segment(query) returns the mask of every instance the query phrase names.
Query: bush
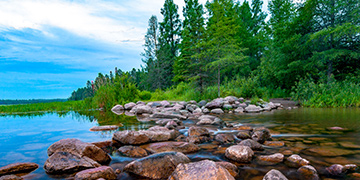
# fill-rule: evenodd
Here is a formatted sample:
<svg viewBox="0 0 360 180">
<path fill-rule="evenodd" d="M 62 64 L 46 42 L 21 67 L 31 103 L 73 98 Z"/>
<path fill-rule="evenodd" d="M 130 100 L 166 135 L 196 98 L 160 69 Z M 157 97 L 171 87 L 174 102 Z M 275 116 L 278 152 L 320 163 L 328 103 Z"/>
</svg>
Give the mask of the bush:
<svg viewBox="0 0 360 180">
<path fill-rule="evenodd" d="M 151 92 L 147 91 L 140 91 L 139 96 L 140 100 L 146 100 L 144 101 L 149 100 L 150 100 L 152 96 Z"/>
</svg>

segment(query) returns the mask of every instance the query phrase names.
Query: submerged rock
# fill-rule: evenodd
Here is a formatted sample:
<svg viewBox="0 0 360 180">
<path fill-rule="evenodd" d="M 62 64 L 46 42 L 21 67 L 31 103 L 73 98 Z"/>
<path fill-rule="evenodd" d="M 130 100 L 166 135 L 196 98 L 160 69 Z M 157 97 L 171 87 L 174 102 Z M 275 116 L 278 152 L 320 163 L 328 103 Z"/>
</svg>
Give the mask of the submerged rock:
<svg viewBox="0 0 360 180">
<path fill-rule="evenodd" d="M 238 144 L 240 145 L 247 146 L 251 148 L 253 150 L 261 151 L 264 150 L 264 147 L 259 143 L 251 139 L 247 139 L 242 141 Z"/>
<path fill-rule="evenodd" d="M 317 147 L 313 148 L 310 148 L 304 151 L 305 154 L 313 156 L 317 156 L 332 157 L 341 156 L 357 154 L 360 152 L 359 150 L 351 150 L 343 149 L 332 147 Z"/>
<path fill-rule="evenodd" d="M 23 180 L 23 178 L 15 175 L 13 174 L 9 175 L 5 175 L 0 177 L 0 180 Z"/>
<path fill-rule="evenodd" d="M 35 170 L 39 167 L 36 163 L 14 163 L 0 168 L 0 176 L 5 175 L 11 174 L 28 173 Z"/>
<path fill-rule="evenodd" d="M 226 157 L 230 159 L 238 162 L 242 162 L 247 163 L 251 161 L 254 154 L 250 147 L 241 145 L 233 145 L 235 146 L 230 146 L 230 147 L 226 149 L 225 154 Z"/>
<path fill-rule="evenodd" d="M 257 162 L 261 165 L 273 165 L 283 162 L 284 159 L 284 155 L 280 153 L 274 153 L 276 154 L 268 155 L 261 155 L 257 157 Z"/>
<path fill-rule="evenodd" d="M 163 179 L 168 178 L 175 169 L 177 165 L 183 163 L 185 164 L 190 162 L 190 160 L 187 156 L 182 153 L 178 152 L 166 152 L 162 153 L 159 153 L 151 155 L 141 159 L 136 160 L 132 162 L 125 166 L 124 171 L 130 172 L 143 177 L 154 179 Z"/>
<path fill-rule="evenodd" d="M 275 169 L 273 169 L 269 171 L 263 178 L 263 180 L 288 180 L 281 172 Z"/>
<path fill-rule="evenodd" d="M 48 148 L 47 152 L 48 156 L 50 156 L 56 152 L 68 152 L 72 154 L 79 155 L 80 155 L 80 157 L 86 156 L 101 164 L 106 164 L 110 162 L 111 160 L 110 156 L 100 148 L 90 143 L 83 142 L 77 139 L 64 139 L 59 141 L 58 141 L 53 144 Z"/>
<path fill-rule="evenodd" d="M 78 172 L 75 176 L 75 180 L 97 180 L 101 178 L 108 180 L 116 180 L 117 178 L 117 176 L 112 168 L 108 166 L 101 166 L 101 167 L 90 169 L 85 170 Z"/>
<path fill-rule="evenodd" d="M 118 128 L 118 126 L 114 125 L 109 125 L 107 126 L 95 126 L 90 129 L 90 131 L 104 131 L 117 130 Z"/>
<path fill-rule="evenodd" d="M 72 154 L 68 152 L 55 152 L 47 159 L 44 165 L 44 170 L 45 168 L 46 173 L 53 174 L 63 174 L 72 173 L 91 168 L 99 167 L 101 165 L 100 164 L 86 156 L 81 157 L 80 155 L 76 154 Z"/>
<path fill-rule="evenodd" d="M 200 149 L 198 146 L 192 143 L 184 142 L 174 142 L 170 141 L 172 142 L 164 142 L 147 144 L 142 146 L 141 147 L 152 153 L 168 152 L 173 151 L 185 153 L 190 153 L 199 151 Z"/>
<path fill-rule="evenodd" d="M 169 180 L 221 180 L 234 180 L 234 178 L 227 170 L 227 169 L 220 165 L 219 165 L 212 161 L 208 160 L 203 160 L 203 161 L 185 164 L 179 164 L 176 168 L 175 170 L 168 179 Z"/>
</svg>

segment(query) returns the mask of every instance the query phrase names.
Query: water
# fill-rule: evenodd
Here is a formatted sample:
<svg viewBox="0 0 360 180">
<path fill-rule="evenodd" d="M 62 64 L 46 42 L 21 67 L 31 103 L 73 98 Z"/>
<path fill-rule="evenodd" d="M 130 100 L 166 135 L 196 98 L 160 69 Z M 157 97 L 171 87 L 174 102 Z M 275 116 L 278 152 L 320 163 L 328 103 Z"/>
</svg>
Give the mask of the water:
<svg viewBox="0 0 360 180">
<path fill-rule="evenodd" d="M 263 126 L 267 127 L 271 130 L 274 140 L 285 141 L 286 147 L 267 147 L 265 151 L 256 152 L 256 155 L 265 154 L 270 154 L 290 150 L 294 153 L 297 153 L 309 160 L 320 171 L 326 167 L 335 163 L 346 164 L 352 163 L 360 165 L 360 109 L 320 109 L 301 108 L 292 110 L 281 110 L 256 114 L 246 114 L 238 115 L 228 114 L 221 116 L 222 119 L 235 125 L 245 125 L 254 127 Z M 56 141 L 67 138 L 76 138 L 86 142 L 94 142 L 103 141 L 111 139 L 113 131 L 103 132 L 93 132 L 89 131 L 90 127 L 101 125 L 118 125 L 122 126 L 117 130 L 136 130 L 145 129 L 155 125 L 153 122 L 139 122 L 136 117 L 96 112 L 86 112 L 80 113 L 71 112 L 56 114 L 49 113 L 33 114 L 31 115 L 27 114 L 12 116 L 0 116 L 0 167 L 11 163 L 22 162 L 33 162 L 41 165 L 35 172 L 23 177 L 26 179 L 50 179 L 55 177 L 46 175 L 42 167 L 47 158 L 47 148 Z M 262 179 L 263 175 L 269 170 L 275 168 L 281 170 L 287 177 L 293 177 L 296 170 L 286 167 L 284 163 L 274 166 L 262 166 L 257 164 L 256 160 L 249 164 L 237 164 L 241 170 L 239 179 Z M 218 145 L 209 143 L 200 145 L 201 149 L 200 152 L 188 155 L 192 161 L 198 161 L 204 159 L 210 159 L 216 161 L 222 160 L 227 161 L 224 155 L 224 151 L 229 145 Z M 339 150 L 340 155 L 323 157 L 309 153 L 308 149 L 319 148 Z M 111 165 L 124 164 L 134 159 L 120 156 L 115 153 Z M 233 130 L 211 128 L 212 133 L 231 133 L 236 134 L 237 132 Z M 340 127 L 348 129 L 344 132 L 340 131 L 328 130 L 327 127 Z M 184 125 L 191 126 L 191 120 Z M 350 153 L 343 155 L 342 150 Z M 320 178 L 325 178 L 324 174 Z"/>
</svg>

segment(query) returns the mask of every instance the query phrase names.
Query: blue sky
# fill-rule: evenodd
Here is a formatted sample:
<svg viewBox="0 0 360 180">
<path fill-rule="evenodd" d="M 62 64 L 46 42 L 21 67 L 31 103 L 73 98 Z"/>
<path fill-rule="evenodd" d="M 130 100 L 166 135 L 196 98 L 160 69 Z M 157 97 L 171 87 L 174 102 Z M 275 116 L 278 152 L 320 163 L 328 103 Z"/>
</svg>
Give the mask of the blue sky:
<svg viewBox="0 0 360 180">
<path fill-rule="evenodd" d="M 157 15 L 161 19 L 160 11 L 165 0 L 45 0 L 0 0 L 0 99 L 27 99 L 68 98 L 73 90 L 85 86 L 87 80 L 93 80 L 99 72 L 108 73 L 116 67 L 126 71 L 136 68 L 140 68 L 142 47 L 150 15 Z M 183 0 L 173 0 L 181 8 L 184 4 Z M 206 0 L 199 0 L 204 4 Z"/>
</svg>

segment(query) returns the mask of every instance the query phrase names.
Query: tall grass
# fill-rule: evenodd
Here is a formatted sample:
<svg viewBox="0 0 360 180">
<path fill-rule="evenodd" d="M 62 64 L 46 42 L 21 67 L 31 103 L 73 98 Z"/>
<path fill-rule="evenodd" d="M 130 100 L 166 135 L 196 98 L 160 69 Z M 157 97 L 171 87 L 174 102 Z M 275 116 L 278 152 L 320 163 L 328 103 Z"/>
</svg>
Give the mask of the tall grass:
<svg viewBox="0 0 360 180">
<path fill-rule="evenodd" d="M 71 111 L 82 110 L 84 107 L 84 101 L 67 101 L 65 102 L 58 102 L 44 103 L 40 103 L 21 105 L 12 105 L 0 106 L 0 113 L 4 114 L 5 113 L 10 113 L 8 114 L 14 113 L 33 112 L 52 112 Z"/>
</svg>

